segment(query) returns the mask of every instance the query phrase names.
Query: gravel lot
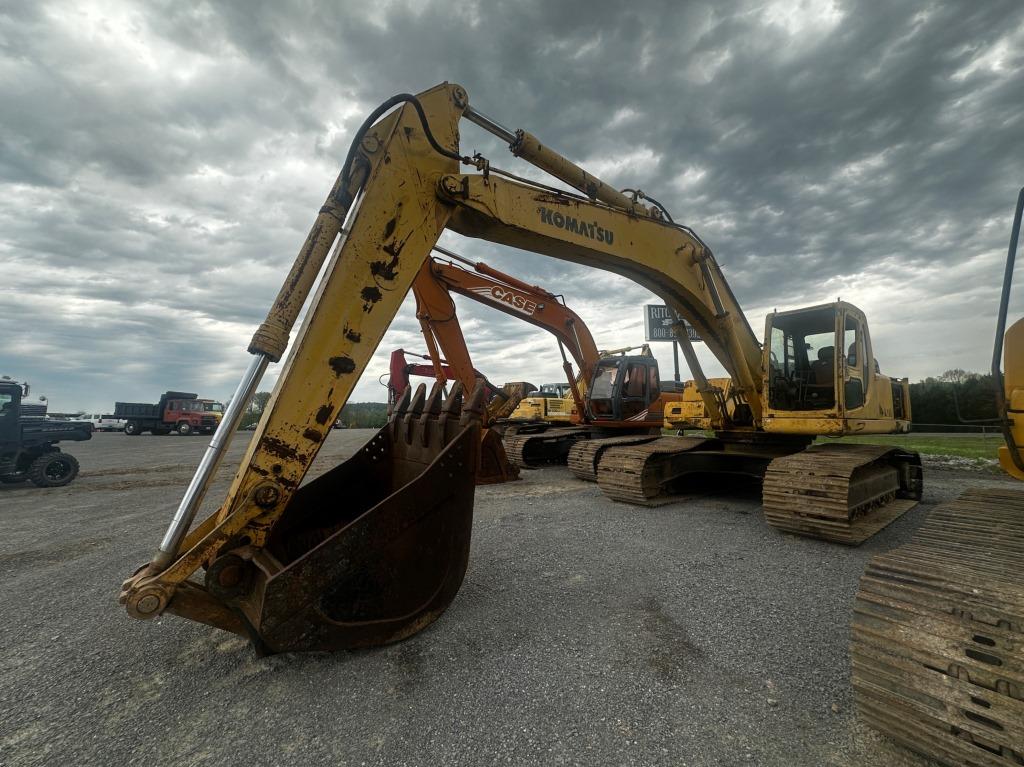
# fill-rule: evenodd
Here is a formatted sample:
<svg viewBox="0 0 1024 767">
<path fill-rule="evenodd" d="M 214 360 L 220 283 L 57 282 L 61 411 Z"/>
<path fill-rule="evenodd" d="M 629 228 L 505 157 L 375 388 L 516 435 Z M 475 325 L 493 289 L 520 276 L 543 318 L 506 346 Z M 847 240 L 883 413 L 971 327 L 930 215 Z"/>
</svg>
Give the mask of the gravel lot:
<svg viewBox="0 0 1024 767">
<path fill-rule="evenodd" d="M 0 632 L 0 765 L 170 764 L 181 765 L 479 765 L 514 764 L 645 765 L 925 765 L 855 721 L 848 675 L 848 626 L 852 601 L 866 558 L 905 541 L 930 507 L 972 484 L 1002 484 L 1000 477 L 931 469 L 926 475 L 926 502 L 857 550 L 779 534 L 763 524 L 757 494 L 704 495 L 652 510 L 614 504 L 560 467 L 531 471 L 519 483 L 478 488 L 471 564 L 464 585 L 449 611 L 427 631 L 397 646 L 359 653 L 283 655 L 259 659 L 240 638 L 171 616 L 149 623 L 131 620 L 115 600 L 120 582 L 151 556 L 206 445 L 205 439 L 97 434 L 92 441 L 67 446 L 82 462 L 82 474 L 70 487 L 52 490 L 0 485 L 0 573 L 5 584 Z M 313 472 L 320 473 L 354 451 L 372 431 L 334 431 Z M 209 496 L 213 506 L 224 496 L 232 471 L 222 471 Z M 242 432 L 228 457 L 233 470 L 249 434 Z"/>
</svg>

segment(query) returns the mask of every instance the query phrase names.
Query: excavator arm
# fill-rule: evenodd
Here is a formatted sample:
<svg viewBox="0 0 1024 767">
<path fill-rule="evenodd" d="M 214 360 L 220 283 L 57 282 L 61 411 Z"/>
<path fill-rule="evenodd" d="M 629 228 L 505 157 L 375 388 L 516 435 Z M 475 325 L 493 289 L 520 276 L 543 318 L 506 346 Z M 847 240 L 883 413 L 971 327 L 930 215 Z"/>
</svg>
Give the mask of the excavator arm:
<svg viewBox="0 0 1024 767">
<path fill-rule="evenodd" d="M 366 471 L 346 487 L 343 471 L 298 489 L 337 417 L 450 216 L 451 207 L 435 195 L 437 176 L 458 170 L 458 120 L 466 98 L 460 89 L 445 84 L 419 95 L 393 98 L 366 121 L 267 318 L 248 347 L 254 357 L 153 560 L 123 584 L 121 600 L 131 616 L 146 619 L 168 612 L 250 636 L 259 650 L 355 647 L 394 641 L 421 629 L 437 617 L 457 591 L 465 566 L 471 520 L 473 472 L 478 453 L 482 390 L 475 391 L 463 411 L 461 385 L 445 405 L 421 391 L 399 403 L 387 428 L 356 458 Z M 326 260 L 326 269 L 281 375 L 224 501 L 206 521 L 190 529 L 210 479 L 267 364 L 282 358 L 291 330 Z M 348 563 L 346 573 L 333 566 L 311 576 L 307 568 L 328 550 Z M 440 461 L 452 483 L 424 481 Z M 189 580 L 203 565 L 208 567 L 203 585 Z M 408 554 L 423 535 L 435 543 Z M 322 604 L 328 593 L 344 604 Z M 410 492 L 417 502 L 400 502 Z"/>
</svg>

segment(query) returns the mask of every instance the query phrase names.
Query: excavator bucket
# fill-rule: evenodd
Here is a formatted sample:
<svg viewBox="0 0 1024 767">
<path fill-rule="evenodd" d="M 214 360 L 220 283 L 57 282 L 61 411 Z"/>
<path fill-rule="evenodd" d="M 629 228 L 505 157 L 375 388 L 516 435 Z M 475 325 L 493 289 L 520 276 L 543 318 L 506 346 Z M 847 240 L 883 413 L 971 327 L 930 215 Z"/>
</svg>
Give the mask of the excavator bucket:
<svg viewBox="0 0 1024 767">
<path fill-rule="evenodd" d="M 412 398 L 408 389 L 396 406 L 389 421 L 356 455 L 298 490 L 261 550 L 241 549 L 219 556 L 207 571 L 206 588 L 242 618 L 259 653 L 304 650 L 334 650 L 364 648 L 399 641 L 427 627 L 447 608 L 459 589 L 468 563 L 474 494 L 474 468 L 478 462 L 483 392 L 478 386 L 463 409 L 461 384 L 443 403 L 441 388 L 436 385 L 428 398 L 422 383 Z"/>
<path fill-rule="evenodd" d="M 480 456 L 476 479 L 478 485 L 503 483 L 520 479 L 520 469 L 509 461 L 500 435 L 489 428 L 482 430 L 481 435 Z"/>
</svg>

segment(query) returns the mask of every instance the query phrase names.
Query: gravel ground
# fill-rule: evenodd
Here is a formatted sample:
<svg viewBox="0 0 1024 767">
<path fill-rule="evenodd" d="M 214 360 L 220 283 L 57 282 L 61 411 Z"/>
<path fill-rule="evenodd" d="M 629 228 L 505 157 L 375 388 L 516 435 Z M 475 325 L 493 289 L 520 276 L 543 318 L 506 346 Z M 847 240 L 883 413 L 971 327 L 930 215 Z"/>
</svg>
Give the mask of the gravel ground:
<svg viewBox="0 0 1024 767">
<path fill-rule="evenodd" d="M 756 493 L 703 495 L 652 510 L 614 504 L 560 467 L 530 471 L 516 484 L 478 488 L 471 564 L 461 592 L 446 614 L 428 630 L 397 646 L 357 653 L 256 656 L 241 638 L 173 617 L 147 623 L 130 620 L 115 600 L 120 582 L 150 557 L 207 442 L 199 438 L 101 435 L 68 448 L 82 461 L 82 476 L 66 489 L 0 486 L 0 572 L 6 585 L 0 627 L 0 765 L 105 764 L 250 765 L 736 765 L 922 765 L 926 763 L 855 722 L 848 673 L 848 624 L 857 581 L 869 556 L 905 542 L 930 508 L 970 485 L 1002 484 L 1001 477 L 931 469 L 926 474 L 926 501 L 858 550 L 779 534 L 763 524 Z M 354 451 L 372 432 L 334 431 L 314 468 L 318 474 Z M 209 495 L 212 506 L 225 494 L 231 473 L 224 470 Z M 227 462 L 237 464 L 246 440 L 240 436 Z"/>
</svg>

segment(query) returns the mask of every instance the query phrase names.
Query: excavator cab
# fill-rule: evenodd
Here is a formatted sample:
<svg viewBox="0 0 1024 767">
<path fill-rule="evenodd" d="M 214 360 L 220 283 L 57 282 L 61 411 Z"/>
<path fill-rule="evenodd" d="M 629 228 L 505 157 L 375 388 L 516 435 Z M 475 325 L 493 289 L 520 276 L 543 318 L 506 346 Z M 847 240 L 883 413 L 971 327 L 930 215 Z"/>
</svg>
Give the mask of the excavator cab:
<svg viewBox="0 0 1024 767">
<path fill-rule="evenodd" d="M 836 381 L 841 375 L 841 367 L 837 348 L 843 349 L 844 340 L 839 337 L 837 327 L 838 313 L 836 304 L 769 315 L 767 329 L 769 404 L 772 409 L 787 411 L 826 411 L 835 409 L 837 401 Z"/>
<path fill-rule="evenodd" d="M 597 364 L 588 397 L 590 410 L 595 421 L 619 421 L 642 420 L 646 417 L 650 404 L 660 397 L 660 381 L 657 360 L 646 356 L 623 356 L 602 359 Z"/>
<path fill-rule="evenodd" d="M 540 390 L 532 395 L 534 396 L 545 398 L 563 399 L 569 396 L 571 389 L 568 383 L 548 383 L 542 384 Z"/>
<path fill-rule="evenodd" d="M 909 383 L 904 379 L 892 379 L 881 374 L 879 363 L 874 357 L 865 315 L 853 305 L 841 301 L 792 311 L 771 313 L 767 318 L 763 366 L 767 391 L 766 429 L 791 430 L 804 422 L 809 433 L 841 434 L 855 432 L 908 431 L 910 422 Z"/>
</svg>

